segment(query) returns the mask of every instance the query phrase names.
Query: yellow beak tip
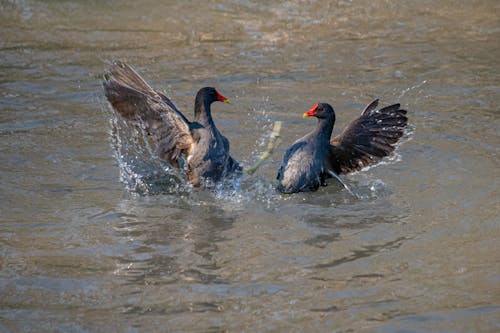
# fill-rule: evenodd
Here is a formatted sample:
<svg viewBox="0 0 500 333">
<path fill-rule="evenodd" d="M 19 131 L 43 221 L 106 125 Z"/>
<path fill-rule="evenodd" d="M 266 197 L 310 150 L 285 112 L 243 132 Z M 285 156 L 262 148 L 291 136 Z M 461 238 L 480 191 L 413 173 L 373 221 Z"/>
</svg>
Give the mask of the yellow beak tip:
<svg viewBox="0 0 500 333">
<path fill-rule="evenodd" d="M 231 101 L 228 99 L 226 99 L 222 102 L 229 104 L 231 104 Z"/>
<path fill-rule="evenodd" d="M 304 113 L 303 116 L 304 119 L 309 117 L 310 116 L 306 113 Z"/>
</svg>

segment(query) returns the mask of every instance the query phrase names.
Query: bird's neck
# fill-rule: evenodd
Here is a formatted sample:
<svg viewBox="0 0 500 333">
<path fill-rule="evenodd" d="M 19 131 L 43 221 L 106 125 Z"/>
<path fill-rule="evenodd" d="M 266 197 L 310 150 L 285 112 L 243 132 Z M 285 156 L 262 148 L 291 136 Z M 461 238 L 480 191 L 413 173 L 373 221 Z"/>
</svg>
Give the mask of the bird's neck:
<svg viewBox="0 0 500 333">
<path fill-rule="evenodd" d="M 214 126 L 214 123 L 211 114 L 211 103 L 207 101 L 201 100 L 196 100 L 195 103 L 194 111 L 195 115 L 195 120 L 204 126 L 210 126 L 210 127 Z"/>
<path fill-rule="evenodd" d="M 315 128 L 315 133 L 318 138 L 319 141 L 323 142 L 329 142 L 331 137 L 335 120 L 332 118 L 324 118 L 322 119 L 318 119 L 318 123 L 316 129 Z"/>
</svg>

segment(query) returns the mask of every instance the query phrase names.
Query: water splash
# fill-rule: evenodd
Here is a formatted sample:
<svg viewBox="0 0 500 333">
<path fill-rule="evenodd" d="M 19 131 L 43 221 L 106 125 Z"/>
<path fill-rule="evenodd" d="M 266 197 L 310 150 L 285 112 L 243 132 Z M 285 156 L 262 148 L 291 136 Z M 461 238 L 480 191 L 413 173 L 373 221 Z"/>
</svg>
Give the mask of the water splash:
<svg viewBox="0 0 500 333">
<path fill-rule="evenodd" d="M 272 209 L 281 203 L 295 200 L 276 192 L 276 184 L 263 176 L 256 175 L 236 174 L 229 177 L 225 177 L 223 181 L 216 183 L 206 183 L 200 190 L 190 185 L 182 169 L 174 168 L 164 161 L 158 158 L 153 143 L 149 141 L 149 137 L 134 125 L 128 123 L 113 113 L 110 121 L 111 129 L 111 142 L 120 172 L 120 180 L 125 184 L 128 191 L 143 196 L 165 194 L 180 195 L 194 205 L 202 205 L 206 203 L 213 203 L 214 198 L 235 209 L 241 209 L 250 204 L 259 206 L 265 209 Z M 373 184 L 366 180 L 362 183 L 358 183 L 355 179 L 359 173 L 355 173 L 354 178 L 349 179 L 347 189 L 335 188 L 334 179 L 330 182 L 329 187 L 323 195 L 337 193 L 338 197 L 332 199 L 334 203 L 356 200 L 372 199 L 377 197 L 385 192 L 385 185 L 379 180 L 375 180 Z M 392 164 L 401 160 L 401 156 L 396 153 L 375 165 Z M 405 141 L 410 139 L 413 132 L 405 133 Z M 255 155 L 261 147 L 260 143 L 255 151 Z M 265 142 L 266 134 L 259 141 Z M 362 170 L 367 170 L 375 166 L 368 166 Z M 305 194 L 314 197 L 319 194 Z M 266 123 L 272 123 L 267 118 Z"/>
<path fill-rule="evenodd" d="M 190 191 L 190 186 L 186 181 L 185 177 L 177 170 L 158 158 L 145 134 L 135 127 L 128 124 L 119 117 L 113 116 L 110 121 L 111 125 L 111 141 L 114 151 L 114 155 L 118 163 L 120 171 L 120 180 L 125 183 L 128 190 L 143 195 L 167 193 L 184 193 Z"/>
<path fill-rule="evenodd" d="M 400 96 L 399 94 L 398 99 L 402 99 L 406 94 L 407 93 L 413 90 L 420 88 L 427 83 L 427 80 L 423 80 L 422 82 L 413 86 L 407 88 L 401 91 Z M 420 94 L 423 91 L 419 91 Z"/>
<path fill-rule="evenodd" d="M 149 137 L 134 125 L 128 123 L 113 113 L 110 121 L 111 131 L 110 136 L 115 158 L 117 160 L 120 172 L 120 179 L 126 186 L 127 190 L 142 195 L 171 194 L 193 194 L 199 192 L 192 187 L 182 169 L 178 169 L 171 166 L 165 161 L 159 159 L 154 148 L 154 143 L 149 141 Z M 246 175 L 237 174 L 225 177 L 223 181 L 214 183 L 209 180 L 200 188 L 219 199 L 237 203 L 244 202 L 247 191 L 242 189 L 242 181 L 251 177 Z M 253 188 L 256 183 L 258 188 L 267 188 L 268 182 L 261 179 L 257 182 L 252 176 Z M 265 142 L 266 134 L 260 141 Z"/>
</svg>

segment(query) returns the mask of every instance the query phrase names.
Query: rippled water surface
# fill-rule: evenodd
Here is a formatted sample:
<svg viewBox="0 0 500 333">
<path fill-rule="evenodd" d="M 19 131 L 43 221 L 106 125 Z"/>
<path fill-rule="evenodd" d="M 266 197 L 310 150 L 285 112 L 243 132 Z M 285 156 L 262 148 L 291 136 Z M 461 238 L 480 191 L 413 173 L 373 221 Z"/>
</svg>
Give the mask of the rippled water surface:
<svg viewBox="0 0 500 333">
<path fill-rule="evenodd" d="M 492 332 L 500 330 L 499 124 L 500 84 L 500 4 L 496 1 L 286 1 L 60 1 L 0 0 L 0 254 L 0 332 L 143 332 L 152 331 L 395 332 Z M 243 178 L 238 186 L 210 192 L 181 187 L 155 195 L 142 195 L 130 190 L 117 149 L 116 121 L 105 100 L 101 85 L 102 74 L 114 59 L 126 60 L 191 116 L 194 93 L 202 86 L 213 85 L 233 101 L 232 105 L 215 104 L 213 114 L 220 130 L 231 140 L 232 156 L 249 165 L 264 149 L 274 120 L 283 120 L 282 141 L 274 156 L 254 176 Z M 280 196 L 272 186 L 285 147 L 314 127 L 315 121 L 300 116 L 317 101 L 330 102 L 337 111 L 336 133 L 376 97 L 385 105 L 399 101 L 409 112 L 411 130 L 397 150 L 397 154 L 383 164 L 344 178 L 360 197 L 356 198 L 334 183 L 315 193 Z M 133 165 L 145 175 L 155 162 L 138 158 Z"/>
</svg>

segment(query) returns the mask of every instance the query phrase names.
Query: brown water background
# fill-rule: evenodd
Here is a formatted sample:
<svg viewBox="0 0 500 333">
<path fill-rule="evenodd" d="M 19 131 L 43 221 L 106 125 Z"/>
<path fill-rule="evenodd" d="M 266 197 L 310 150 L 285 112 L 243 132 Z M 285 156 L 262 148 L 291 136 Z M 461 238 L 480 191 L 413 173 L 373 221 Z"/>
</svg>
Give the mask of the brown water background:
<svg viewBox="0 0 500 333">
<path fill-rule="evenodd" d="M 500 88 L 500 3 L 496 1 L 250 1 L 0 1 L 0 332 L 226 332 L 494 332 L 500 330 L 499 122 Z M 112 118 L 101 88 L 102 73 L 115 58 L 128 61 L 156 87 L 166 92 L 189 117 L 192 113 L 193 96 L 200 87 L 212 84 L 233 101 L 233 105 L 214 104 L 214 117 L 219 128 L 230 140 L 234 158 L 250 164 L 264 149 L 273 121 L 283 120 L 282 143 L 275 154 L 255 176 L 244 178 L 236 189 L 211 193 L 204 191 L 173 191 L 167 194 L 142 196 L 126 188 L 123 161 L 117 161 Z M 411 129 L 393 158 L 381 165 L 344 178 L 362 198 L 356 199 L 334 184 L 314 193 L 282 197 L 271 186 L 286 146 L 312 129 L 316 123 L 300 116 L 317 101 L 331 102 L 337 114 L 336 134 L 375 97 L 384 105 L 399 101 L 409 112 Z"/>
</svg>

